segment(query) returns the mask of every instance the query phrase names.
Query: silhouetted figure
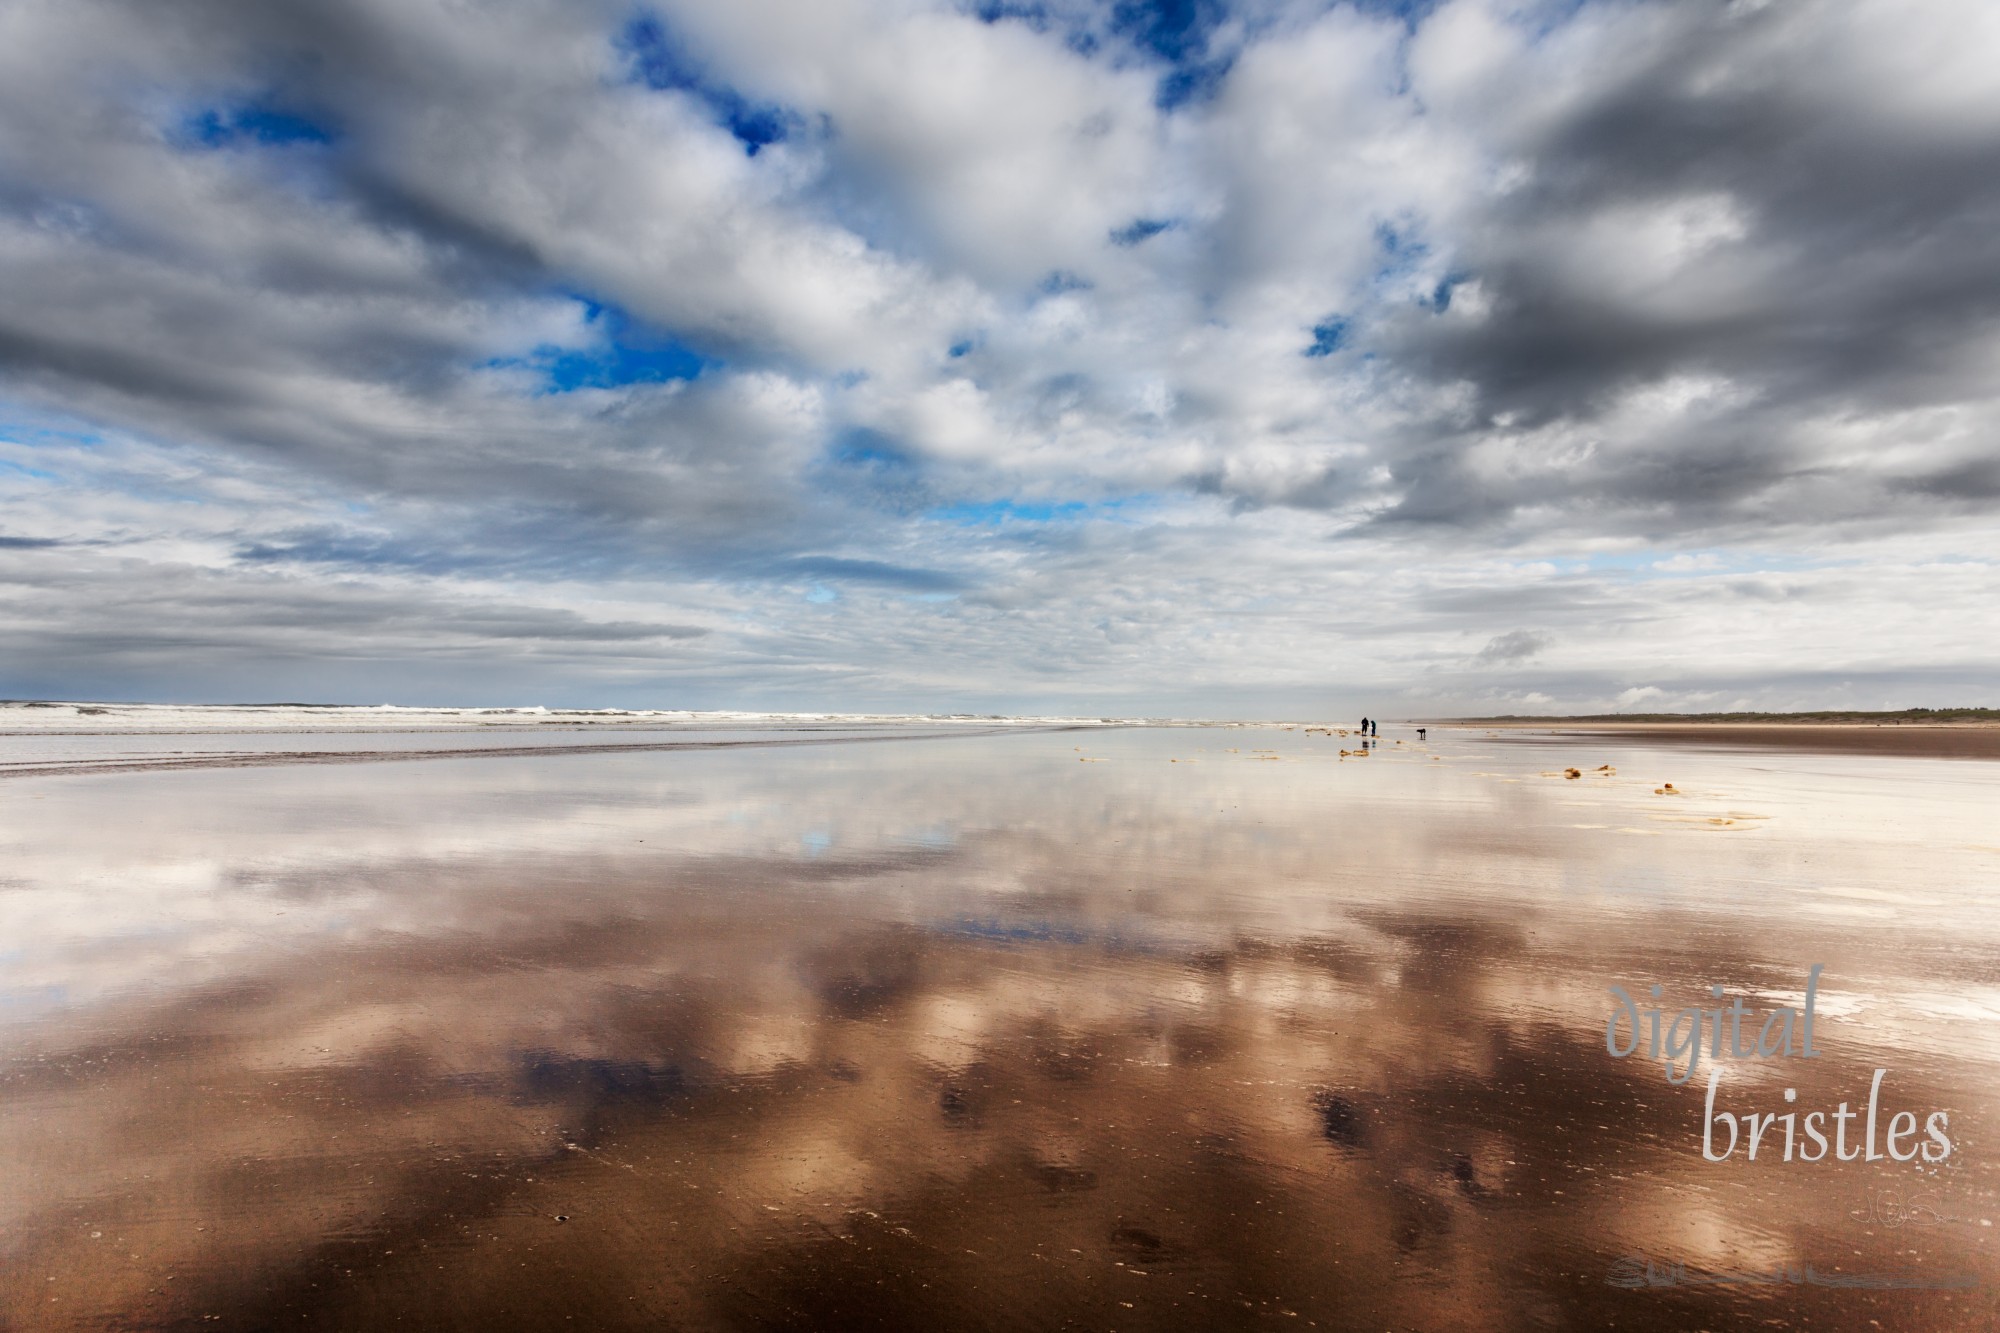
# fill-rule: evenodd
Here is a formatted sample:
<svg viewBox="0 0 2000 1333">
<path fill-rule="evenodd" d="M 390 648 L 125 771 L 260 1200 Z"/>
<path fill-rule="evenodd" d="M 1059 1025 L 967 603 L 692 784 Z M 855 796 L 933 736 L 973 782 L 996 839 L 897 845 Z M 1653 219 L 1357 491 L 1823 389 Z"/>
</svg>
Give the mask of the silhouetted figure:
<svg viewBox="0 0 2000 1333">
<path fill-rule="evenodd" d="M 1371 736 L 1379 737 L 1379 720 L 1371 720 L 1369 724 L 1370 732 Z"/>
<path fill-rule="evenodd" d="M 1426 740 L 1427 728 L 1423 727 L 1417 727 L 1417 732 L 1420 742 Z"/>
<path fill-rule="evenodd" d="M 1360 725 L 1360 734 L 1365 737 L 1370 734 L 1370 719 L 1364 716 L 1361 720 Z"/>
</svg>

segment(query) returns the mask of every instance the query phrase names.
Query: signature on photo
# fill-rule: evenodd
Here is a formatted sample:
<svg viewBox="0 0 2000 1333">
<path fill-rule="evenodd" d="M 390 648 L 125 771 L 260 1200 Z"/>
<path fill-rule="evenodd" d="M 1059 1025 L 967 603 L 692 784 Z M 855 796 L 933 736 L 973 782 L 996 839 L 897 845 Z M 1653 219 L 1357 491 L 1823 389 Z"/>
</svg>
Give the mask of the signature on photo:
<svg viewBox="0 0 2000 1333">
<path fill-rule="evenodd" d="M 1970 1220 L 1941 1213 L 1936 1205 L 1939 1201 L 1938 1191 L 1929 1190 L 1907 1192 L 1892 1186 L 1865 1190 L 1863 1207 L 1850 1211 L 1848 1216 L 1851 1221 L 1876 1224 L 1892 1230 L 1904 1227 L 1927 1227 L 1950 1223 L 1962 1223 Z"/>
</svg>

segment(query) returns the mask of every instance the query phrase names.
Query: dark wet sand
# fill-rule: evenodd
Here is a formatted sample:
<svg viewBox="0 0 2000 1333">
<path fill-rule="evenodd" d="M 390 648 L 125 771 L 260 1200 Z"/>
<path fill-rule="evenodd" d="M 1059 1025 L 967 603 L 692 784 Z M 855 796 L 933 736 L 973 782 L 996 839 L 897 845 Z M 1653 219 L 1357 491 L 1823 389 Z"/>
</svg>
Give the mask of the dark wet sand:
<svg viewBox="0 0 2000 1333">
<path fill-rule="evenodd" d="M 1908 756 L 1917 758 L 2000 759 L 2000 725 L 1752 724 L 1700 723 L 1680 724 L 1513 724 L 1433 724 L 1440 730 L 1499 735 L 1510 739 L 1561 741 L 1570 738 L 1630 744 L 1694 746 Z"/>
<path fill-rule="evenodd" d="M 1819 756 L 1796 774 L 1756 757 L 1618 742 L 1617 774 L 1566 780 L 1541 754 L 1471 736 L 1341 758 L 1358 741 L 1288 732 L 1129 732 L 875 744 L 70 776 L 6 783 L 0 828 L 0 1329 L 662 1329 L 1975 1329 L 1995 1326 L 2000 930 L 1993 908 L 1997 769 L 1900 758 Z M 1958 1150 L 1943 1164 L 1701 1160 L 1701 1091 L 1604 1049 L 1609 985 L 1664 984 L 1670 1004 L 1705 1002 L 1711 981 L 1758 1008 L 1796 1002 L 1810 963 L 1823 963 L 1818 1060 L 1727 1061 L 1719 1099 L 1736 1112 L 1865 1102 L 1873 1068 L 1887 1068 L 1882 1111 L 1947 1109 Z M 1916 1290 L 1824 1286 L 1854 1278 L 1931 1284 Z"/>
</svg>

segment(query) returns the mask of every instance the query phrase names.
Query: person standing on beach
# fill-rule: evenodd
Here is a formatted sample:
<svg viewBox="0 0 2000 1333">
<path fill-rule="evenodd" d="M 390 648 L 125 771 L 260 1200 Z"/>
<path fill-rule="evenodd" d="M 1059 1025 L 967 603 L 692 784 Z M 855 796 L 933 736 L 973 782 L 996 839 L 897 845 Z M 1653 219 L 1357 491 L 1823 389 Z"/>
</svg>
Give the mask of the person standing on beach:
<svg viewBox="0 0 2000 1333">
<path fill-rule="evenodd" d="M 1363 737 L 1370 735 L 1370 719 L 1364 716 L 1361 720 L 1360 725 L 1360 733 Z"/>
<path fill-rule="evenodd" d="M 1416 730 L 1421 743 L 1426 740 L 1427 727 L 1418 727 Z"/>
</svg>

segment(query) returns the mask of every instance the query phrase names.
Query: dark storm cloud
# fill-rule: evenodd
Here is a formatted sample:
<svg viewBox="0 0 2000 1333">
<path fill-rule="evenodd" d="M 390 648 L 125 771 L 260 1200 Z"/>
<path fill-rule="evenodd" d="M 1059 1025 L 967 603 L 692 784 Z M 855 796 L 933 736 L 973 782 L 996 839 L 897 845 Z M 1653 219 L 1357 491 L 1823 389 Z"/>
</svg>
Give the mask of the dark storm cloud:
<svg viewBox="0 0 2000 1333">
<path fill-rule="evenodd" d="M 1749 374 L 1785 402 L 1851 401 L 1894 404 L 1930 401 L 1935 390 L 1968 387 L 1947 377 L 1949 348 L 2000 314 L 2000 144 L 1982 137 L 1970 142 L 1884 122 L 1865 87 L 1831 88 L 1792 60 L 1744 77 L 1745 46 L 1777 46 L 1820 5 L 1745 10 L 1741 7 L 1690 6 L 1707 21 L 1688 23 L 1651 53 L 1651 62 L 1531 146 L 1539 179 L 1494 213 L 1491 238 L 1475 238 L 1463 253 L 1468 270 L 1489 281 L 1502 315 L 1491 335 L 1426 338 L 1440 373 L 1468 375 L 1485 390 L 1491 410 L 1524 412 L 1531 420 L 1588 411 L 1609 390 L 1691 368 Z M 1701 196 L 1726 196 L 1744 216 L 1745 236 L 1722 242 L 1751 260 L 1760 302 L 1747 310 L 1724 295 L 1693 311 L 1616 310 L 1540 246 L 1567 221 L 1612 207 L 1659 208 Z"/>
<path fill-rule="evenodd" d="M 1912 91 L 1886 70 L 1831 62 L 1822 35 L 1849 19 L 1850 5 L 1760 5 L 1701 4 L 1657 9 L 1643 52 L 1622 51 L 1620 72 L 1553 120 L 1499 135 L 1493 147 L 1523 166 L 1528 178 L 1455 236 L 1454 268 L 1427 307 L 1409 306 L 1386 319 L 1378 347 L 1423 380 L 1473 389 L 1468 422 L 1445 428 L 1449 444 L 1412 449 L 1394 464 L 1404 496 L 1392 516 L 1421 523 L 1491 525 L 1538 503 L 1586 501 L 1622 513 L 1648 508 L 1654 532 L 1834 520 L 1891 508 L 1915 496 L 1963 494 L 1951 485 L 1904 482 L 1871 460 L 1834 457 L 1797 429 L 1803 420 L 1881 418 L 1884 442 L 1902 443 L 1892 414 L 1950 403 L 1991 409 L 1990 381 L 1971 352 L 2000 334 L 2000 145 L 1988 108 L 1920 115 L 1901 107 Z M 1611 436 L 1619 397 L 1679 377 L 1727 380 L 1738 404 L 1703 421 L 1667 427 L 1633 448 L 1610 438 L 1588 463 L 1538 472 L 1526 485 L 1496 488 L 1464 462 L 1492 434 L 1566 425 Z M 1647 228 L 1679 229 L 1690 254 L 1664 270 Z M 1481 318 L 1450 319 L 1450 302 L 1476 282 Z M 1940 466 L 1937 475 L 1978 485 L 1987 472 L 1979 463 Z"/>
</svg>

